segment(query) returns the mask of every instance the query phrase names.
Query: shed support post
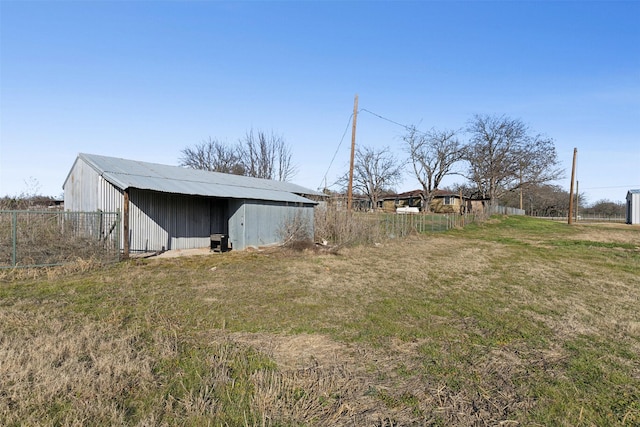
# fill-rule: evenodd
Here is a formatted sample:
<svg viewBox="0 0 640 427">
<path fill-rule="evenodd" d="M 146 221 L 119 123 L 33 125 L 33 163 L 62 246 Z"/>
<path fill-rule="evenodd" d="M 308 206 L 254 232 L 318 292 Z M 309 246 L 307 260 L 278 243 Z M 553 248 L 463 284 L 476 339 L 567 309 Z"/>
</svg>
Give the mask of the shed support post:
<svg viewBox="0 0 640 427">
<path fill-rule="evenodd" d="M 125 188 L 124 192 L 123 211 L 123 258 L 125 259 L 129 258 L 130 252 L 130 242 L 129 219 L 129 190 Z"/>
</svg>

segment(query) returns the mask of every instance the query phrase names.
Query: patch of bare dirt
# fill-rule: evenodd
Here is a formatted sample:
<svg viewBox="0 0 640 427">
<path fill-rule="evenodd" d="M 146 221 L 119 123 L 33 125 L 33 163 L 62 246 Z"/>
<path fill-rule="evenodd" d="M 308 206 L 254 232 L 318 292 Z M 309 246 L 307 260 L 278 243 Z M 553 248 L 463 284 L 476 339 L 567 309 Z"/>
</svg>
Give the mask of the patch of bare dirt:
<svg viewBox="0 0 640 427">
<path fill-rule="evenodd" d="M 268 334 L 236 332 L 229 335 L 230 339 L 235 342 L 251 346 L 259 350 L 275 360 L 279 367 L 284 370 L 293 369 L 305 369 L 315 366 L 330 366 L 343 363 L 350 358 L 347 346 L 334 341 L 325 336 L 304 334 L 288 336 Z"/>
<path fill-rule="evenodd" d="M 203 248 L 179 249 L 166 251 L 155 256 L 150 259 L 174 258 L 179 257 L 198 256 L 219 254 L 214 252 L 209 248 Z"/>
</svg>

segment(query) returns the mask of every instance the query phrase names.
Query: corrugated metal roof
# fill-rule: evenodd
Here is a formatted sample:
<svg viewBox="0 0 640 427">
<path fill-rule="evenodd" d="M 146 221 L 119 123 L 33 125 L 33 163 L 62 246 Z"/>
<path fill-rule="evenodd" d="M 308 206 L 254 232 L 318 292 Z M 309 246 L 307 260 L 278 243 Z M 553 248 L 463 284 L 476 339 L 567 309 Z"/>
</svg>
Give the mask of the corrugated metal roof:
<svg viewBox="0 0 640 427">
<path fill-rule="evenodd" d="M 640 194 L 640 189 L 633 189 L 628 191 L 630 192 L 628 193 L 635 194 Z"/>
<path fill-rule="evenodd" d="M 97 155 L 82 153 L 77 157 L 82 159 L 94 168 L 108 181 L 120 189 L 135 188 L 169 193 L 195 195 L 212 197 L 292 202 L 297 203 L 317 203 L 299 195 L 321 195 L 323 194 L 291 183 L 186 168 Z"/>
</svg>

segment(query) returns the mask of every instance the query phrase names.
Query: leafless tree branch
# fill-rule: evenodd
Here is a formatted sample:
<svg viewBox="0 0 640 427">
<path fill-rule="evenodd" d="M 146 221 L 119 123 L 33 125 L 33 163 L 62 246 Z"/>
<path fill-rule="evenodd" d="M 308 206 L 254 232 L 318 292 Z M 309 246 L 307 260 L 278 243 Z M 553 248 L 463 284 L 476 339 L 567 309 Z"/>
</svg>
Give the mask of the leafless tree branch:
<svg viewBox="0 0 640 427">
<path fill-rule="evenodd" d="M 433 192 L 437 189 L 445 176 L 456 173 L 452 171 L 454 166 L 462 160 L 464 154 L 463 147 L 454 130 L 440 130 L 433 129 L 426 133 L 420 132 L 414 127 L 410 127 L 407 133 L 403 136 L 415 176 L 422 186 L 421 199 L 423 210 L 428 211 Z"/>
<path fill-rule="evenodd" d="M 558 161 L 553 140 L 539 135 L 532 135 L 530 129 L 520 120 L 502 116 L 476 115 L 468 124 L 467 131 L 470 135 L 470 144 L 465 150 L 465 159 L 470 163 L 466 176 L 477 188 L 481 195 L 490 199 L 492 203 L 508 191 L 524 186 L 539 185 L 562 177 L 563 171 L 558 168 Z"/>
</svg>

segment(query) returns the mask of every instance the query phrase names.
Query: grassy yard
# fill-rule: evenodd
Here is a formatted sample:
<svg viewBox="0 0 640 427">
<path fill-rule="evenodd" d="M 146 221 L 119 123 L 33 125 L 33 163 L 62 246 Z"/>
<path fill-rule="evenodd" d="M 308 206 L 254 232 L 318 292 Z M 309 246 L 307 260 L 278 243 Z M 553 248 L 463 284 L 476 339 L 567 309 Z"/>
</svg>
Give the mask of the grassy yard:
<svg viewBox="0 0 640 427">
<path fill-rule="evenodd" d="M 38 272 L 1 272 L 0 285 L 0 425 L 98 425 L 265 426 L 332 425 L 355 426 L 455 425 L 640 426 L 640 227 L 617 225 L 572 225 L 521 217 L 495 217 L 482 224 L 438 234 L 416 235 L 375 245 L 341 249 L 337 254 L 279 249 L 177 258 L 134 260 L 102 268 L 54 269 Z"/>
</svg>

